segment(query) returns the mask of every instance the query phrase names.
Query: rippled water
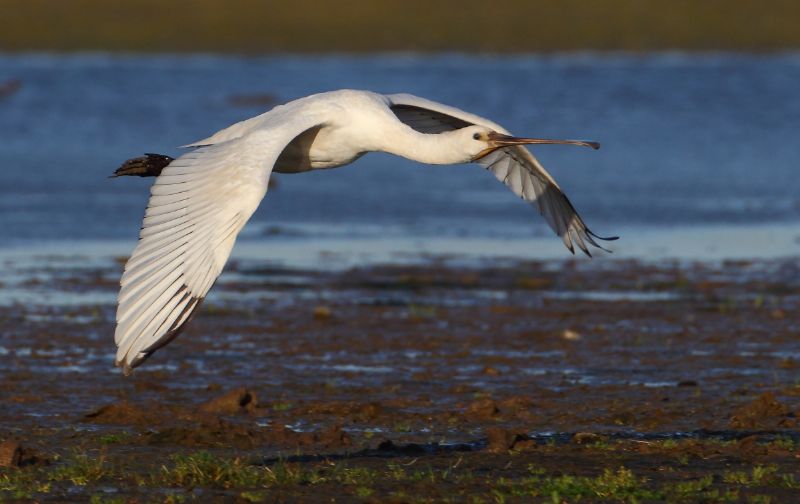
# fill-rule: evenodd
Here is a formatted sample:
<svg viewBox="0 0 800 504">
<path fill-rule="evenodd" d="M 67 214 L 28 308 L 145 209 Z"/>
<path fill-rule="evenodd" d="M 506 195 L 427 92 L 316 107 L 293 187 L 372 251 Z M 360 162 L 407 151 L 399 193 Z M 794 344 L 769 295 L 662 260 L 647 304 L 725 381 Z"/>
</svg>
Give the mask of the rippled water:
<svg viewBox="0 0 800 504">
<path fill-rule="evenodd" d="M 136 239 L 151 180 L 106 178 L 122 160 L 144 152 L 180 153 L 175 147 L 208 136 L 212 131 L 261 112 L 268 105 L 237 105 L 242 97 L 269 94 L 282 102 L 314 92 L 352 86 L 382 92 L 408 91 L 470 110 L 507 125 L 513 132 L 547 137 L 589 138 L 603 142 L 601 151 L 547 145 L 535 150 L 597 233 L 622 234 L 618 249 L 646 256 L 664 245 L 658 240 L 636 249 L 641 238 L 711 225 L 725 238 L 726 229 L 769 229 L 767 238 L 754 239 L 763 249 L 750 255 L 769 255 L 770 239 L 781 242 L 773 246 L 792 254 L 800 250 L 800 178 L 797 176 L 797 125 L 800 124 L 800 56 L 654 55 L 472 57 L 463 55 L 333 57 L 110 56 L 102 55 L 0 55 L 0 81 L 18 79 L 22 85 L 18 93 L 0 99 L 0 226 L 3 230 L 2 245 L 28 245 L 46 241 L 121 243 L 120 252 L 131 249 Z M 385 252 L 418 251 L 425 240 L 452 240 L 456 245 L 421 249 L 435 253 L 464 249 L 458 242 L 467 239 L 476 250 L 499 255 L 514 248 L 497 242 L 547 237 L 546 244 L 559 254 L 564 252 L 535 212 L 513 196 L 478 166 L 431 167 L 380 154 L 364 156 L 353 167 L 311 174 L 279 176 L 279 186 L 271 192 L 244 233 L 245 240 L 280 244 L 314 241 L 338 242 L 385 240 L 378 248 Z M 726 249 L 756 245 L 742 240 L 742 232 L 728 238 Z"/>
</svg>

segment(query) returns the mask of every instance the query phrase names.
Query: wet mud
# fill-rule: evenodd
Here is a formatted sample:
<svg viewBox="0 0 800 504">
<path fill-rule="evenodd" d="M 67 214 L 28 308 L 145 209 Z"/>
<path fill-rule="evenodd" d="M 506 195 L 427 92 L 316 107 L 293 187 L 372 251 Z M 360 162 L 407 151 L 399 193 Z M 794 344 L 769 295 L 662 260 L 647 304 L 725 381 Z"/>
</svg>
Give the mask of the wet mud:
<svg viewBox="0 0 800 504">
<path fill-rule="evenodd" d="M 3 290 L 25 289 L 27 299 L 63 292 L 48 302 L 6 303 L 0 307 L 0 496 L 10 500 L 154 502 L 189 500 L 345 502 L 506 501 L 734 501 L 785 502 L 800 490 L 800 316 L 800 266 L 796 261 L 674 262 L 649 263 L 614 260 L 461 264 L 450 258 L 433 258 L 420 264 L 379 266 L 338 272 L 282 269 L 265 264 L 233 264 L 187 331 L 126 378 L 113 367 L 113 303 L 120 264 L 96 265 L 77 270 L 28 270 L 3 281 Z M 73 296 L 91 303 L 58 302 Z"/>
</svg>

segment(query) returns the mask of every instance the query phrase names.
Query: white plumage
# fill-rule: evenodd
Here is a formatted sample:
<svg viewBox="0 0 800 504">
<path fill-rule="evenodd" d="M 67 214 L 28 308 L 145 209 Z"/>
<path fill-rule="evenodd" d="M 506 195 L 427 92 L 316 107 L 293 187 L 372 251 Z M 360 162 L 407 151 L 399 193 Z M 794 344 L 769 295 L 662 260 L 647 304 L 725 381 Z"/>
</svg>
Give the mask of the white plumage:
<svg viewBox="0 0 800 504">
<path fill-rule="evenodd" d="M 523 144 L 566 143 L 596 147 L 593 142 L 515 138 L 494 122 L 461 110 L 407 94 L 382 95 L 365 91 L 342 90 L 301 98 L 217 132 L 209 138 L 187 145 L 196 149 L 174 160 L 162 170 L 153 186 L 138 244 L 127 264 L 121 280 L 115 337 L 118 349 L 115 362 L 127 373 L 178 334 L 199 306 L 226 263 L 237 236 L 266 194 L 271 171 L 292 173 L 342 166 L 370 151 L 383 151 L 430 164 L 448 164 L 475 161 L 488 169 L 515 194 L 537 205 L 543 216 L 572 252 L 576 245 L 589 255 L 587 244 L 602 248 L 551 176 L 549 175 Z"/>
</svg>

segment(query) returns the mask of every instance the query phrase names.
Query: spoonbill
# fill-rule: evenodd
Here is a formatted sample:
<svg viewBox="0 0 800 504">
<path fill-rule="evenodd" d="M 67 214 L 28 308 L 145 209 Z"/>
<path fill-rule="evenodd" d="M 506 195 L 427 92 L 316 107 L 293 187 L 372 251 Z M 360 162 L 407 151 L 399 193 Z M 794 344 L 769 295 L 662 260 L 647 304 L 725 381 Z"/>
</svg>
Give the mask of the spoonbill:
<svg viewBox="0 0 800 504">
<path fill-rule="evenodd" d="M 271 172 L 294 173 L 344 166 L 371 151 L 386 152 L 431 165 L 476 162 L 491 172 L 515 194 L 535 206 L 573 254 L 575 245 L 590 256 L 588 245 L 603 249 L 596 241 L 617 239 L 613 237 L 603 238 L 591 232 L 553 178 L 524 145 L 537 144 L 568 144 L 600 148 L 597 142 L 516 137 L 496 123 L 463 110 L 408 94 L 383 95 L 368 91 L 340 90 L 305 97 L 276 107 L 263 114 L 232 125 L 207 138 L 184 146 L 195 149 L 175 159 L 153 153 L 127 161 L 114 175 L 156 176 L 136 247 L 125 266 L 118 298 L 115 337 L 117 348 L 115 363 L 127 374 L 157 350 L 172 341 L 187 324 L 222 271 L 239 233 L 267 192 Z"/>
</svg>

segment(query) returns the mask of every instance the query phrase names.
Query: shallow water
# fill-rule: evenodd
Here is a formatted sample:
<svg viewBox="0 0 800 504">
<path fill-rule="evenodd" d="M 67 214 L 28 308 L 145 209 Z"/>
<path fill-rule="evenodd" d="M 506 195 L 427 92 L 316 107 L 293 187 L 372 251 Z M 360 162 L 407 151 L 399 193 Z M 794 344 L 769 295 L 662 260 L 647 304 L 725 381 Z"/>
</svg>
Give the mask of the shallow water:
<svg viewBox="0 0 800 504">
<path fill-rule="evenodd" d="M 323 90 L 350 87 L 386 92 L 407 91 L 455 105 L 497 120 L 519 134 L 596 139 L 604 145 L 600 151 L 552 146 L 535 149 L 592 228 L 601 234 L 622 234 L 615 251 L 637 256 L 767 256 L 797 254 L 800 216 L 800 179 L 796 175 L 796 125 L 800 123 L 800 98 L 795 90 L 800 77 L 800 58 L 796 55 L 574 55 L 497 57 L 454 55 L 401 55 L 310 57 L 135 56 L 22 54 L 0 56 L 0 79 L 20 79 L 21 91 L 0 101 L 0 224 L 5 232 L 1 246 L 72 242 L 115 243 L 122 256 L 133 248 L 151 180 L 105 178 L 121 161 L 145 151 L 179 154 L 175 147 L 209 135 L 217 129 L 263 111 L 269 105 L 239 106 L 241 96 L 269 94 L 280 102 Z M 279 261 L 295 257 L 300 251 L 320 265 L 328 248 L 335 263 L 337 245 L 357 243 L 363 254 L 354 255 L 352 245 L 339 252 L 352 263 L 376 254 L 382 259 L 403 261 L 399 254 L 464 252 L 479 256 L 564 254 L 537 214 L 476 166 L 430 167 L 374 153 L 343 170 L 281 177 L 243 234 L 243 241 L 270 244 L 266 255 Z M 718 230 L 709 238 L 706 229 Z"/>
</svg>

